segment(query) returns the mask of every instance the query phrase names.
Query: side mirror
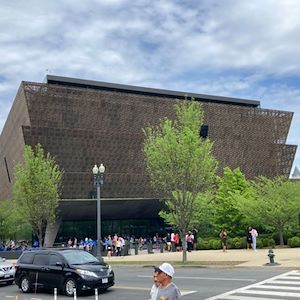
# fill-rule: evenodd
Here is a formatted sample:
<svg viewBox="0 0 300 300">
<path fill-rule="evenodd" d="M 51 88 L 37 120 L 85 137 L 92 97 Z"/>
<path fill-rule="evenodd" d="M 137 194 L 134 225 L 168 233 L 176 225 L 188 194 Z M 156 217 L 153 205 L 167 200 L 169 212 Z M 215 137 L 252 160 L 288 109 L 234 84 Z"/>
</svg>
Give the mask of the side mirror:
<svg viewBox="0 0 300 300">
<path fill-rule="evenodd" d="M 65 265 L 61 262 L 56 262 L 56 266 L 61 266 L 63 269 L 64 266 Z"/>
</svg>

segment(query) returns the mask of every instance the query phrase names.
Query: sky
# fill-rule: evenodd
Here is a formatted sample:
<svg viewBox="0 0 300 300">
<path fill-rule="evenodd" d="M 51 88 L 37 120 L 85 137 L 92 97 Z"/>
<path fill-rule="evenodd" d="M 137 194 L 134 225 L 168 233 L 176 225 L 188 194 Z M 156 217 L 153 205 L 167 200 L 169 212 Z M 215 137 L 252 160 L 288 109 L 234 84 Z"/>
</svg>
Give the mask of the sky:
<svg viewBox="0 0 300 300">
<path fill-rule="evenodd" d="M 42 82 L 47 74 L 93 80 L 195 93 L 259 100 L 262 108 L 290 111 L 294 113 L 287 144 L 300 145 L 300 1 L 296 0 L 179 0 L 84 0 L 42 0 L 0 0 L 0 132 L 4 124 L 21 81 Z M 300 167 L 300 148 L 296 155 L 294 166 Z"/>
</svg>

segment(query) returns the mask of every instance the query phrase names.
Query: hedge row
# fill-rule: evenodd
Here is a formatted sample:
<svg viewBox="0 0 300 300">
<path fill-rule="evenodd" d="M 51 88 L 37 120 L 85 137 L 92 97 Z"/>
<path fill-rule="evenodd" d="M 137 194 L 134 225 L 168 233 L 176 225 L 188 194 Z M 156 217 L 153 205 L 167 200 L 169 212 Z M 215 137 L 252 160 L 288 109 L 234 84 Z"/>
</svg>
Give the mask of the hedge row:
<svg viewBox="0 0 300 300">
<path fill-rule="evenodd" d="M 215 249 L 213 250 L 221 249 L 222 245 L 220 239 L 210 238 L 212 239 L 200 239 L 197 244 L 197 249 L 206 250 Z M 230 249 L 242 249 L 246 248 L 246 239 L 242 237 L 236 237 L 234 238 L 229 238 L 227 244 L 227 248 Z M 257 248 L 271 247 L 271 248 L 275 247 L 275 240 L 272 238 L 267 237 L 257 238 Z M 299 247 L 300 245 L 300 238 L 298 238 L 299 240 Z M 297 242 L 292 242 L 295 243 Z M 298 246 L 293 246 L 296 247 Z"/>
<path fill-rule="evenodd" d="M 289 238 L 288 241 L 288 246 L 292 247 L 292 248 L 296 247 L 300 247 L 300 237 L 294 236 L 296 237 Z"/>
</svg>

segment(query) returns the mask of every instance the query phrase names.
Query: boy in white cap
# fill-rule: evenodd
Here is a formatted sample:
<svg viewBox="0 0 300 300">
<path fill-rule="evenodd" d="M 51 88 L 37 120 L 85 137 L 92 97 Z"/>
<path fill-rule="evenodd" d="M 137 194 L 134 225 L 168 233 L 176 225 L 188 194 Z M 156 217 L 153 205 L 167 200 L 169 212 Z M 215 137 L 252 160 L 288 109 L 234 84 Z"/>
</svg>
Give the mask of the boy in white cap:
<svg viewBox="0 0 300 300">
<path fill-rule="evenodd" d="M 178 288 L 172 281 L 173 276 L 175 272 L 173 266 L 168 263 L 164 263 L 161 265 L 156 269 L 157 273 L 157 280 L 160 284 L 158 288 L 156 300 L 182 300 L 182 297 L 180 292 Z"/>
</svg>

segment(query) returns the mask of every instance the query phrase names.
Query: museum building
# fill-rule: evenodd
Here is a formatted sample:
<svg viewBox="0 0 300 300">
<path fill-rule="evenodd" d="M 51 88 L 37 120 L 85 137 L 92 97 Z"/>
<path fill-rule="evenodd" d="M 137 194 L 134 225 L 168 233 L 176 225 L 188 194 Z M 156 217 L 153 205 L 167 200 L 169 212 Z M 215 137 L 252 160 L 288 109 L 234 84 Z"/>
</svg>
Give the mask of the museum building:
<svg viewBox="0 0 300 300">
<path fill-rule="evenodd" d="M 154 227 L 159 228 L 164 225 L 157 213 L 163 208 L 163 204 L 151 188 L 144 166 L 142 147 L 144 138 L 142 129 L 149 125 L 157 124 L 164 117 L 175 118 L 175 101 L 201 101 L 204 112 L 204 123 L 199 130 L 199 137 L 211 139 L 214 143 L 213 154 L 219 162 L 218 173 L 222 173 L 223 167 L 240 168 L 248 179 L 261 175 L 272 177 L 279 175 L 289 176 L 297 146 L 285 144 L 292 119 L 293 113 L 279 110 L 261 109 L 260 101 L 174 91 L 47 75 L 44 83 L 22 81 L 0 137 L 0 199 L 11 199 L 15 165 L 23 161 L 24 146 L 42 144 L 46 152 L 50 152 L 64 172 L 63 186 L 59 209 L 59 219 L 52 231 L 56 233 L 62 222 L 95 222 L 96 218 L 96 205 L 93 181 L 92 169 L 95 164 L 103 163 L 106 168 L 103 185 L 101 189 L 101 208 L 104 234 L 118 232 L 138 235 Z M 91 230 L 96 227 L 89 223 Z"/>
</svg>

